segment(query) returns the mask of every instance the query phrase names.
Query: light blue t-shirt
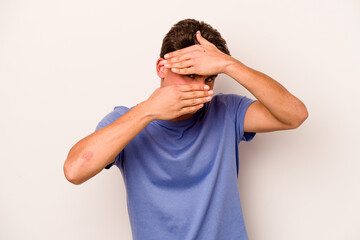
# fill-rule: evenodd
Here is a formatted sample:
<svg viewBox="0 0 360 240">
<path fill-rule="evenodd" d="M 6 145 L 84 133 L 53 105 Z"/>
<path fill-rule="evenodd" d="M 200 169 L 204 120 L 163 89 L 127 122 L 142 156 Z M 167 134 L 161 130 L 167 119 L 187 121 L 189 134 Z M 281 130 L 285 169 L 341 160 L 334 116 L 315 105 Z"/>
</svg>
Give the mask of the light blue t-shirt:
<svg viewBox="0 0 360 240">
<path fill-rule="evenodd" d="M 174 121 L 156 120 L 147 125 L 118 155 L 114 163 L 107 165 L 107 170 L 114 164 L 120 169 L 126 186 L 128 210 L 133 238 L 135 240 L 241 240 L 248 239 L 238 190 L 238 144 L 242 141 L 251 141 L 256 133 L 244 132 L 244 117 L 249 105 L 255 101 L 244 96 L 232 94 L 217 94 L 190 118 L 182 121 Z M 130 109 L 119 106 L 101 120 L 96 129 L 97 130 L 113 122 Z"/>
</svg>

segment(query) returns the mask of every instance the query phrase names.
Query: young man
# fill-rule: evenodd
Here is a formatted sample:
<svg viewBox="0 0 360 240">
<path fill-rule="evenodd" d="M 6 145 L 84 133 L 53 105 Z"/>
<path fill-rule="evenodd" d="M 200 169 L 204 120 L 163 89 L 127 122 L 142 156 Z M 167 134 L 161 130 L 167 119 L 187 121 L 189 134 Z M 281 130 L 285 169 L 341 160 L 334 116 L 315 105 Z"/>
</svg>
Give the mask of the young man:
<svg viewBox="0 0 360 240">
<path fill-rule="evenodd" d="M 117 107 L 98 124 L 96 131 L 75 144 L 70 151 L 64 165 L 65 176 L 72 183 L 79 185 L 97 174 L 104 168 L 109 168 L 115 164 L 121 171 L 126 185 L 128 207 L 133 239 L 179 239 L 184 240 L 196 239 L 213 240 L 248 239 L 242 212 L 237 183 L 238 165 L 238 144 L 242 141 L 250 141 L 256 133 L 298 128 L 308 115 L 305 105 L 277 82 L 266 75 L 246 66 L 231 56 L 224 40 L 219 33 L 208 24 L 191 19 L 186 19 L 175 24 L 164 38 L 160 56 L 157 62 L 157 73 L 161 80 L 161 87 L 155 90 L 148 99 L 131 108 L 121 106 Z M 247 89 L 256 97 L 257 101 L 236 94 L 213 94 L 214 80 L 219 73 L 225 73 Z"/>
</svg>

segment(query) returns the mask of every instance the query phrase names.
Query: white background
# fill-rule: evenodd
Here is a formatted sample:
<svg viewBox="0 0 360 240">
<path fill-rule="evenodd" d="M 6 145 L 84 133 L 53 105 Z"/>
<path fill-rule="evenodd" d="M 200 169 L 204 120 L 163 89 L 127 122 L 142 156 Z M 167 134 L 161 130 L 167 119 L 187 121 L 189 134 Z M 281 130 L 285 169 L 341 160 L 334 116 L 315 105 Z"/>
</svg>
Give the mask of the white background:
<svg viewBox="0 0 360 240">
<path fill-rule="evenodd" d="M 93 132 L 98 122 L 117 105 L 133 106 L 146 99 L 160 84 L 155 68 L 163 37 L 176 21 L 188 18 L 203 20 L 218 29 L 227 42 L 232 55 L 245 64 L 274 78 L 306 104 L 310 117 L 296 130 L 267 133 L 258 133 L 252 142 L 240 144 L 240 161 L 239 188 L 249 240 L 302 240 L 306 239 L 347 240 L 360 239 L 359 135 L 360 17 L 360 2 L 356 0 L 298 1 L 265 0 L 231 1 L 124 1 L 106 0 L 100 1 L 78 0 L 0 0 L 0 107 L 1 111 L 0 224 L 0 239 L 7 240 L 23 239 L 84 240 L 107 239 L 131 239 L 131 232 L 127 213 L 125 188 L 120 171 L 114 166 L 81 185 L 72 185 L 63 176 L 63 164 L 71 147 L 82 138 Z M 234 93 L 254 98 L 247 90 L 226 75 L 220 75 L 216 81 L 215 92 Z"/>
</svg>

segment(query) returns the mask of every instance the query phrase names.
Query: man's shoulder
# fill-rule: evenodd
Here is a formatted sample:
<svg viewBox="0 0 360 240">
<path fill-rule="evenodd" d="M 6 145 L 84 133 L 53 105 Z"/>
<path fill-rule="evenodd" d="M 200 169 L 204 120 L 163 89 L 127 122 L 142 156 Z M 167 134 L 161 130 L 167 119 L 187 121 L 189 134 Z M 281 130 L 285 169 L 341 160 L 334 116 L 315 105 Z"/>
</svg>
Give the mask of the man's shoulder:
<svg viewBox="0 0 360 240">
<path fill-rule="evenodd" d="M 230 105 L 228 104 L 233 104 L 241 100 L 244 96 L 236 94 L 227 94 L 219 93 L 215 95 L 214 95 L 212 100 L 214 103 L 221 104 Z"/>
<path fill-rule="evenodd" d="M 115 106 L 113 110 L 104 117 L 103 118 L 98 124 L 96 128 L 96 130 L 97 130 L 110 124 L 116 120 L 130 110 L 130 109 L 124 106 Z"/>
<path fill-rule="evenodd" d="M 113 111 L 121 114 L 124 114 L 130 110 L 132 108 L 129 108 L 125 106 L 115 106 Z"/>
<path fill-rule="evenodd" d="M 209 106 L 210 108 L 219 109 L 223 109 L 232 115 L 233 113 L 240 112 L 241 112 L 248 107 L 247 106 L 251 104 L 254 100 L 251 99 L 246 96 L 235 94 L 229 94 L 217 93 L 213 98 Z"/>
<path fill-rule="evenodd" d="M 109 113 L 106 117 L 110 119 L 116 118 L 114 119 L 116 119 L 123 115 L 131 109 L 125 106 L 115 106 L 112 112 Z"/>
</svg>

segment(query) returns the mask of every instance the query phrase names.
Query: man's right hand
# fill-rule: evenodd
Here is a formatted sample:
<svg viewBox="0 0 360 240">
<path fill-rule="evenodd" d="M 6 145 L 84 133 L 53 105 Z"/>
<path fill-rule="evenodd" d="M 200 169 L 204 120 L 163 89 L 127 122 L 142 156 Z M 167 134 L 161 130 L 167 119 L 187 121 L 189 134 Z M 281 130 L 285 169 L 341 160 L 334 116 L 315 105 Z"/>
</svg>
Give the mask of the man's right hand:
<svg viewBox="0 0 360 240">
<path fill-rule="evenodd" d="M 186 84 L 182 85 L 172 85 L 156 89 L 152 94 L 144 103 L 147 107 L 147 110 L 151 112 L 151 114 L 155 120 L 169 120 L 174 119 L 183 115 L 195 113 L 198 110 L 203 107 L 203 104 L 210 101 L 213 94 L 213 90 L 209 90 L 209 86 L 205 85 L 195 84 Z"/>
</svg>

